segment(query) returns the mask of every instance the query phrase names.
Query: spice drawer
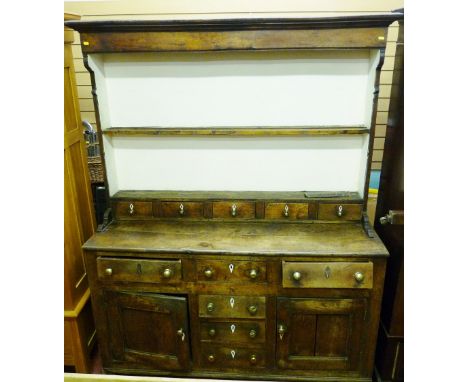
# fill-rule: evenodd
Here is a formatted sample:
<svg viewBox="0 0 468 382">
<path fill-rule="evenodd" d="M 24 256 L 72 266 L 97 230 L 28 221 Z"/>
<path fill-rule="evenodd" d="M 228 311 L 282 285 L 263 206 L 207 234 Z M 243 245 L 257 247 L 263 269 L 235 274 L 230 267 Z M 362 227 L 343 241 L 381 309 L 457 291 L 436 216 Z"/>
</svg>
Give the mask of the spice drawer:
<svg viewBox="0 0 468 382">
<path fill-rule="evenodd" d="M 140 218 L 151 218 L 153 214 L 152 202 L 148 201 L 149 202 L 143 201 L 121 201 L 115 203 L 115 209 L 116 217 L 123 220 L 127 219 Z"/>
<path fill-rule="evenodd" d="M 160 211 L 159 213 L 161 217 L 170 218 L 203 218 L 204 206 L 203 202 L 160 202 Z"/>
<path fill-rule="evenodd" d="M 233 346 L 219 346 L 206 344 L 202 344 L 202 366 L 205 367 L 221 368 L 225 369 L 236 368 L 248 368 L 265 367 L 265 352 L 263 349 L 249 348 Z"/>
<path fill-rule="evenodd" d="M 230 261 L 208 260 L 199 260 L 197 263 L 197 276 L 198 280 L 224 282 L 265 282 L 267 270 L 266 262 L 252 261 Z"/>
<path fill-rule="evenodd" d="M 373 286 L 373 262 L 290 262 L 284 261 L 282 264 L 282 284 L 284 288 L 352 288 L 371 289 Z"/>
<path fill-rule="evenodd" d="M 309 217 L 309 205 L 306 203 L 266 203 L 265 208 L 265 219 L 269 219 L 292 220 L 307 220 Z"/>
<path fill-rule="evenodd" d="M 209 321 L 202 321 L 200 326 L 201 330 L 201 340 L 208 342 L 244 343 L 265 343 L 265 325 L 264 321 L 240 321 L 232 320 L 220 322 L 211 320 Z"/>
<path fill-rule="evenodd" d="M 213 203 L 213 218 L 234 219 L 255 219 L 255 202 L 237 201 L 218 201 Z"/>
<path fill-rule="evenodd" d="M 320 203 L 318 210 L 318 220 L 326 220 L 337 221 L 341 220 L 345 221 L 360 220 L 362 216 L 362 204 L 344 204 L 324 203 Z"/>
<path fill-rule="evenodd" d="M 182 268 L 180 260 L 154 260 L 132 259 L 127 259 L 100 257 L 96 259 L 97 265 L 97 272 L 98 278 L 102 281 L 116 281 L 135 282 L 158 283 L 179 283 L 182 279 Z"/>
<path fill-rule="evenodd" d="M 199 295 L 199 316 L 202 317 L 238 318 L 265 318 L 265 313 L 266 297 L 231 296 L 211 295 Z"/>
</svg>

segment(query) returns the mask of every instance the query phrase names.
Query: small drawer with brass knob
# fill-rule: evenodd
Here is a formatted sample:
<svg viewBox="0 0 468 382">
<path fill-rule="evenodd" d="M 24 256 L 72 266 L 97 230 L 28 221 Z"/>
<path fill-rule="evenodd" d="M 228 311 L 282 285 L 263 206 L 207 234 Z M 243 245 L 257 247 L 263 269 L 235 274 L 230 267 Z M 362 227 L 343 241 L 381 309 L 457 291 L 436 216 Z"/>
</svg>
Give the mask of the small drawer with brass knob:
<svg viewBox="0 0 468 382">
<path fill-rule="evenodd" d="M 217 343 L 244 343 L 246 344 L 265 343 L 265 323 L 263 320 L 259 321 L 246 321 L 223 319 L 222 321 L 202 320 L 200 326 L 201 340 L 203 341 Z"/>
<path fill-rule="evenodd" d="M 282 203 L 272 202 L 265 204 L 265 219 L 280 220 L 305 220 L 309 219 L 309 203 Z"/>
<path fill-rule="evenodd" d="M 115 214 L 116 218 L 121 220 L 132 219 L 151 219 L 153 215 L 153 211 L 152 202 L 140 201 L 119 201 L 114 204 L 115 208 Z"/>
<path fill-rule="evenodd" d="M 236 219 L 240 220 L 245 219 L 255 219 L 255 202 L 245 201 L 214 201 L 213 204 L 213 218 L 224 219 Z"/>
<path fill-rule="evenodd" d="M 222 345 L 218 345 L 203 343 L 201 351 L 202 353 L 202 363 L 204 367 L 215 367 L 218 369 L 245 368 L 250 368 L 265 367 L 265 351 L 260 348 L 248 348 L 241 346 L 234 345 L 230 346 Z"/>
<path fill-rule="evenodd" d="M 186 219 L 195 218 L 203 218 L 204 206 L 203 202 L 177 201 L 178 202 L 168 201 L 162 201 L 159 205 L 159 213 L 160 217 L 165 218 L 182 218 Z"/>
<path fill-rule="evenodd" d="M 199 295 L 199 317 L 213 317 L 229 319 L 232 318 L 264 318 L 266 309 L 266 298 L 262 296 L 236 296 L 214 295 Z"/>
<path fill-rule="evenodd" d="M 369 289 L 373 287 L 373 262 L 292 262 L 284 261 L 282 265 L 282 283 L 284 288 L 358 288 Z"/>
<path fill-rule="evenodd" d="M 341 220 L 346 221 L 361 220 L 362 214 L 362 204 L 340 203 L 320 203 L 318 209 L 318 220 L 333 221 Z"/>
<path fill-rule="evenodd" d="M 242 283 L 248 282 L 261 283 L 266 282 L 267 276 L 267 266 L 266 262 L 258 261 L 246 261 L 212 260 L 197 260 L 197 277 L 199 281 L 219 282 Z"/>
<path fill-rule="evenodd" d="M 161 260 L 139 259 L 115 258 L 102 256 L 97 258 L 97 269 L 98 279 L 105 282 L 134 282 L 157 283 L 180 283 L 182 280 L 182 267 L 181 260 Z"/>
</svg>

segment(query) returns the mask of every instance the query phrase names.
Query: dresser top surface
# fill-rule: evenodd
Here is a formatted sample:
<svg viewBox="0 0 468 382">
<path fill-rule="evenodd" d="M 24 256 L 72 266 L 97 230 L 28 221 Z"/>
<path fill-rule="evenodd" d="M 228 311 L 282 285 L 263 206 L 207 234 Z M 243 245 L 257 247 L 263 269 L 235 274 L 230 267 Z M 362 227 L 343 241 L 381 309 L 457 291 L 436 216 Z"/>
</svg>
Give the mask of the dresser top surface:
<svg viewBox="0 0 468 382">
<path fill-rule="evenodd" d="M 388 256 L 388 252 L 379 238 L 369 238 L 364 231 L 360 223 L 281 223 L 259 222 L 204 222 L 197 221 L 189 222 L 167 221 L 118 221 L 108 226 L 105 231 L 96 234 L 83 245 L 85 250 L 163 253 L 258 255 L 305 256 Z"/>
</svg>

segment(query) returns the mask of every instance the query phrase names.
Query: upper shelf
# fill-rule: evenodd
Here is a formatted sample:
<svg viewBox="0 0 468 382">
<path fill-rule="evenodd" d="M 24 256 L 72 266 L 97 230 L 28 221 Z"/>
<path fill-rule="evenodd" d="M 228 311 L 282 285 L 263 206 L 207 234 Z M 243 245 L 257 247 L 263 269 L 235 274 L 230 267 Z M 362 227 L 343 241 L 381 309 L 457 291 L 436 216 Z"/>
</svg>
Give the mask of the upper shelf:
<svg viewBox="0 0 468 382">
<path fill-rule="evenodd" d="M 359 134 L 369 134 L 369 129 L 363 126 L 297 126 L 293 127 L 201 127 L 179 128 L 151 127 L 115 127 L 103 130 L 103 134 L 111 136 L 323 136 L 336 135 Z"/>
</svg>

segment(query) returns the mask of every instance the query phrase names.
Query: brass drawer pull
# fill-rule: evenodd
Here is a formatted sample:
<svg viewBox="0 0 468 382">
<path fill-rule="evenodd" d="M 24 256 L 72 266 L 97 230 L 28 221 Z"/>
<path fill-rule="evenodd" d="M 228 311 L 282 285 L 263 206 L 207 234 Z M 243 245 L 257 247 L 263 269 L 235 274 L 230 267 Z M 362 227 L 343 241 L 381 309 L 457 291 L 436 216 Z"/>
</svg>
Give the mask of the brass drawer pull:
<svg viewBox="0 0 468 382">
<path fill-rule="evenodd" d="M 210 328 L 212 329 L 209 329 L 208 333 L 210 337 L 214 337 L 216 334 L 216 329 L 214 328 Z"/>
<path fill-rule="evenodd" d="M 252 269 L 249 273 L 250 278 L 252 279 L 256 279 L 258 276 L 258 271 L 256 269 Z"/>
<path fill-rule="evenodd" d="M 296 271 L 294 273 L 293 271 L 292 278 L 297 281 L 299 281 L 300 280 L 302 276 L 300 272 Z"/>
<path fill-rule="evenodd" d="M 237 208 L 236 204 L 233 204 L 231 207 L 231 216 L 235 217 L 237 214 Z"/>
<path fill-rule="evenodd" d="M 212 277 L 214 272 L 213 271 L 211 268 L 206 268 L 204 272 L 204 274 L 206 278 L 210 278 Z"/>
<path fill-rule="evenodd" d="M 173 273 L 171 269 L 169 268 L 165 268 L 167 269 L 164 269 L 163 273 L 163 277 L 167 279 L 171 278 L 171 277 Z"/>
<path fill-rule="evenodd" d="M 184 209 L 184 205 L 181 203 L 179 207 L 179 215 L 183 216 L 185 212 Z"/>
<path fill-rule="evenodd" d="M 112 268 L 107 268 L 105 269 L 105 273 L 107 276 L 111 276 L 113 272 Z"/>
<path fill-rule="evenodd" d="M 132 203 L 129 204 L 128 213 L 129 215 L 133 215 L 135 212 L 134 204 Z"/>
<path fill-rule="evenodd" d="M 210 363 L 213 363 L 215 360 L 215 356 L 213 354 L 209 354 L 207 358 Z"/>
<path fill-rule="evenodd" d="M 180 338 L 181 336 L 181 341 L 184 341 L 185 339 L 185 334 L 182 328 L 180 328 L 177 332 L 177 334 Z"/>
<path fill-rule="evenodd" d="M 250 305 L 248 308 L 248 310 L 251 315 L 255 315 L 257 313 L 258 309 L 256 305 Z"/>
<path fill-rule="evenodd" d="M 342 217 L 344 213 L 344 209 L 342 205 L 338 205 L 340 206 L 337 206 L 336 211 L 336 213 L 338 217 Z"/>
<path fill-rule="evenodd" d="M 250 362 L 253 366 L 254 365 L 257 363 L 257 358 L 255 354 L 252 354 L 250 357 Z"/>
<path fill-rule="evenodd" d="M 358 271 L 354 275 L 355 280 L 359 283 L 362 283 L 364 280 L 364 275 L 363 273 Z"/>
<path fill-rule="evenodd" d="M 251 329 L 249 332 L 249 337 L 253 339 L 257 336 L 257 330 L 255 329 Z"/>
<path fill-rule="evenodd" d="M 214 303 L 210 302 L 209 302 L 206 307 L 207 311 L 209 312 L 213 312 L 215 308 Z"/>
<path fill-rule="evenodd" d="M 289 208 L 287 204 L 284 206 L 284 208 L 283 213 L 284 217 L 288 217 L 289 215 Z"/>
<path fill-rule="evenodd" d="M 280 337 L 280 340 L 282 340 L 284 335 L 286 332 L 286 326 L 282 324 L 281 323 L 278 327 L 278 333 Z"/>
</svg>

